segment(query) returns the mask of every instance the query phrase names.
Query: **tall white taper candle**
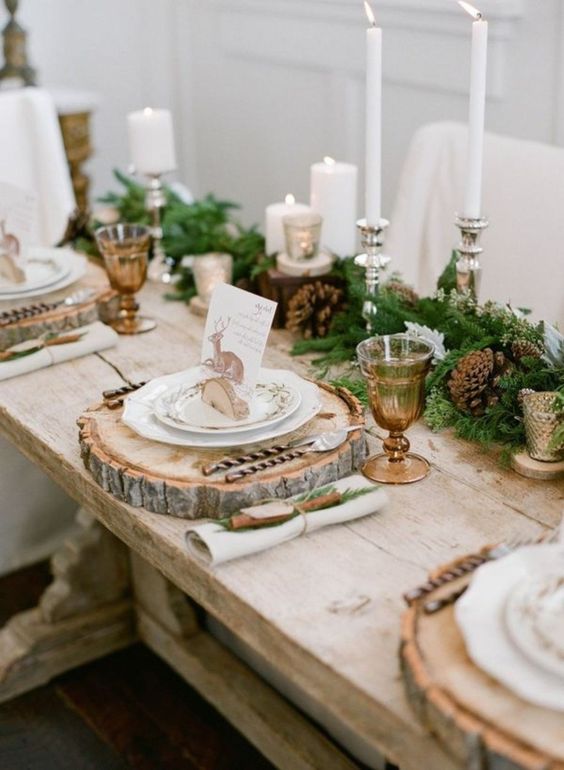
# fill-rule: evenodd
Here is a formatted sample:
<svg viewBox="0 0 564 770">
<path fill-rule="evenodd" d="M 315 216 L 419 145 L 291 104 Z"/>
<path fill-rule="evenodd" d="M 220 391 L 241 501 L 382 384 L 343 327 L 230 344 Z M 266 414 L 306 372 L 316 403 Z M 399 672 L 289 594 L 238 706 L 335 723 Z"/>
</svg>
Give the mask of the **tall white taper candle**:
<svg viewBox="0 0 564 770">
<path fill-rule="evenodd" d="M 375 19 L 369 4 L 365 1 L 365 8 L 371 26 L 367 29 L 366 42 L 366 57 L 367 61 L 366 84 L 366 150 L 365 161 L 366 165 L 365 196 L 365 215 L 368 225 L 377 225 L 381 217 L 381 144 L 382 80 L 382 29 L 375 26 Z"/>
<path fill-rule="evenodd" d="M 481 13 L 468 3 L 460 2 L 461 6 L 475 18 L 472 27 L 472 43 L 470 89 L 466 183 L 463 215 L 467 217 L 476 218 L 482 214 L 481 206 L 484 134 L 485 118 L 487 64 L 488 23 L 482 19 Z"/>
</svg>

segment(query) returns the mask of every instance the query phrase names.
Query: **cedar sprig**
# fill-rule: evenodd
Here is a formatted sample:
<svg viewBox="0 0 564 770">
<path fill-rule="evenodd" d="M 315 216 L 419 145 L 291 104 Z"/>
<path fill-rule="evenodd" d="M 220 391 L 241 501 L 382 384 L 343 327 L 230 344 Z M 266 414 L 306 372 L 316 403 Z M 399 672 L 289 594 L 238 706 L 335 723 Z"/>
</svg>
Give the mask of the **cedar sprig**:
<svg viewBox="0 0 564 770">
<path fill-rule="evenodd" d="M 287 501 L 298 505 L 325 496 L 330 495 L 339 491 L 335 485 L 328 484 L 297 496 Z M 375 486 L 369 486 L 355 489 L 348 488 L 340 493 L 340 500 L 338 505 L 345 504 L 374 491 L 378 488 Z M 256 529 L 254 527 L 241 527 L 236 530 L 230 529 L 230 521 L 232 517 L 240 513 L 239 511 L 231 516 L 219 519 L 215 522 L 227 531 L 243 532 Z M 302 514 L 298 510 L 294 514 L 290 514 L 285 520 L 261 525 L 262 529 L 280 526 L 285 523 Z M 314 510 L 317 512 L 324 510 L 324 506 Z M 334 507 L 334 503 L 328 503 L 326 507 Z"/>
</svg>

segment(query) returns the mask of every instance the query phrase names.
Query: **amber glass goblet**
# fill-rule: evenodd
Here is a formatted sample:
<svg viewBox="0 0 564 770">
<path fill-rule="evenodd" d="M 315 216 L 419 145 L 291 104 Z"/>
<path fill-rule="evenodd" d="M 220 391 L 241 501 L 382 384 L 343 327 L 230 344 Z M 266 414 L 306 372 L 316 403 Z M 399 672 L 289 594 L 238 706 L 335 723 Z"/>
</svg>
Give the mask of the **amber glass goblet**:
<svg viewBox="0 0 564 770">
<path fill-rule="evenodd" d="M 120 295 L 120 308 L 118 318 L 110 322 L 111 326 L 120 334 L 132 335 L 147 332 L 156 327 L 156 320 L 138 315 L 139 306 L 134 295 L 144 285 L 147 275 L 148 257 L 151 236 L 149 227 L 133 224 L 117 224 L 100 228 L 95 233 L 98 247 L 103 258 L 111 286 Z"/>
<path fill-rule="evenodd" d="M 421 456 L 409 452 L 410 445 L 404 433 L 410 425 L 418 419 L 423 408 L 425 379 L 430 367 L 435 346 L 425 341 L 403 334 L 397 334 L 369 338 L 357 345 L 357 354 L 361 370 L 367 381 L 369 403 L 376 423 L 390 433 L 383 443 L 384 453 L 371 457 L 365 464 L 362 471 L 371 480 L 383 483 L 398 484 L 412 483 L 425 477 L 430 469 L 429 463 Z"/>
</svg>

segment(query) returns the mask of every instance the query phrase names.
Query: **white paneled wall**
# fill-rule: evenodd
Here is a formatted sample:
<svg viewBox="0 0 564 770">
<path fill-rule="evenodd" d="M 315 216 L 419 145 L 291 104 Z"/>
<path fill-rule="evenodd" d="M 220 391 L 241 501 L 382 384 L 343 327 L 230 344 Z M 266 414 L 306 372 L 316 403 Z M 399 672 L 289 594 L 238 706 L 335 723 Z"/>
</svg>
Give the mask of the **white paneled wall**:
<svg viewBox="0 0 564 770">
<path fill-rule="evenodd" d="M 128 163 L 124 116 L 128 110 L 147 104 L 174 108 L 181 166 L 180 177 L 199 193 L 211 192 L 242 202 L 245 221 L 260 221 L 265 204 L 292 190 L 301 200 L 308 197 L 308 165 L 327 154 L 363 165 L 364 16 L 360 0 L 99 0 L 23 0 L 21 19 L 30 32 L 32 62 L 38 67 L 43 83 L 87 88 L 98 92 L 102 100 L 95 121 L 96 158 L 93 167 L 97 191 L 108 189 L 111 167 Z M 428 121 L 466 118 L 470 21 L 453 0 L 373 0 L 374 9 L 385 32 L 384 211 L 389 213 L 406 147 L 415 129 Z M 490 21 L 489 97 L 487 120 L 489 130 L 564 145 L 564 4 L 559 0 L 476 0 Z"/>
<path fill-rule="evenodd" d="M 48 87 L 68 87 L 95 92 L 99 97 L 99 106 L 94 119 L 94 144 L 97 156 L 90 166 L 96 192 L 106 191 L 112 183 L 111 171 L 114 166 L 126 168 L 128 161 L 125 116 L 128 111 L 153 103 L 176 108 L 175 50 L 172 44 L 174 25 L 175 0 L 28 0 L 21 0 L 18 18 L 29 34 L 29 62 L 38 69 L 39 84 Z M 5 19 L 4 14 L 0 19 L 2 26 Z"/>
</svg>

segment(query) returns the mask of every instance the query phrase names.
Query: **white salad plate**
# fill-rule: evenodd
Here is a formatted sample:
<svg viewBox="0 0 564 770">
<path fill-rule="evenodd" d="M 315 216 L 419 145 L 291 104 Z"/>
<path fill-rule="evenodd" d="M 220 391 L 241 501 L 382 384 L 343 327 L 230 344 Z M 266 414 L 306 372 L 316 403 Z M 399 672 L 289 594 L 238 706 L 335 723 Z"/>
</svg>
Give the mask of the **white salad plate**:
<svg viewBox="0 0 564 770">
<path fill-rule="evenodd" d="M 277 422 L 257 429 L 252 427 L 234 434 L 215 431 L 208 433 L 188 432 L 165 424 L 159 420 L 155 414 L 155 406 L 164 393 L 189 381 L 200 373 L 200 367 L 193 367 L 187 370 L 162 377 L 153 380 L 127 398 L 121 420 L 129 427 L 144 438 L 173 445 L 203 448 L 226 448 L 236 446 L 243 446 L 268 441 L 296 430 L 314 417 L 321 410 L 321 402 L 318 387 L 313 383 L 303 379 L 291 371 L 262 368 L 259 373 L 259 381 L 282 381 L 298 391 L 301 400 L 299 405 L 293 413 Z"/>
<path fill-rule="evenodd" d="M 558 572 L 518 583 L 510 593 L 506 606 L 506 622 L 509 635 L 513 642 L 531 662 L 562 679 L 561 687 L 564 687 L 564 562 Z"/>
<path fill-rule="evenodd" d="M 467 591 L 456 603 L 455 616 L 464 639 L 469 656 L 476 665 L 523 699 L 541 707 L 564 711 L 564 678 L 548 670 L 553 654 L 540 651 L 535 644 L 535 655 L 547 656 L 541 665 L 538 656 L 535 660 L 523 651 L 522 638 L 515 644 L 516 635 L 523 636 L 530 624 L 514 617 L 516 603 L 523 600 L 528 590 L 530 601 L 537 590 L 533 587 L 540 581 L 554 581 L 557 575 L 564 576 L 564 546 L 560 544 L 540 544 L 521 548 L 507 556 L 483 565 L 477 570 Z M 547 624 L 549 629 L 562 628 L 562 617 Z M 550 602 L 544 606 L 543 614 L 550 612 L 552 606 Z M 558 596 L 552 600 L 558 606 Z M 507 623 L 509 614 L 511 626 Z"/>
<path fill-rule="evenodd" d="M 51 248 L 35 247 L 30 250 L 29 260 L 25 270 L 28 277 L 24 283 L 18 284 L 0 284 L 0 301 L 25 299 L 43 295 L 65 288 L 84 276 L 87 265 L 86 257 L 67 248 Z M 35 274 L 36 282 L 32 285 L 28 282 Z M 52 280 L 47 280 L 47 275 L 51 275 Z M 28 273 L 31 264 L 32 274 Z"/>
<path fill-rule="evenodd" d="M 235 421 L 202 401 L 200 376 L 195 372 L 194 381 L 172 386 L 155 402 L 155 415 L 162 422 L 171 427 L 188 432 L 221 435 L 245 432 L 251 429 L 255 430 L 277 423 L 293 414 L 298 408 L 301 402 L 301 395 L 296 387 L 287 382 L 286 373 L 282 376 L 274 375 L 258 381 L 255 392 L 250 405 L 248 418 Z"/>
<path fill-rule="evenodd" d="M 49 286 L 60 281 L 68 275 L 70 271 L 70 267 L 64 261 L 59 254 L 47 257 L 39 257 L 31 255 L 25 265 L 25 280 L 19 283 L 13 283 L 0 276 L 0 292 L 11 295 L 38 289 L 44 289 Z"/>
</svg>

